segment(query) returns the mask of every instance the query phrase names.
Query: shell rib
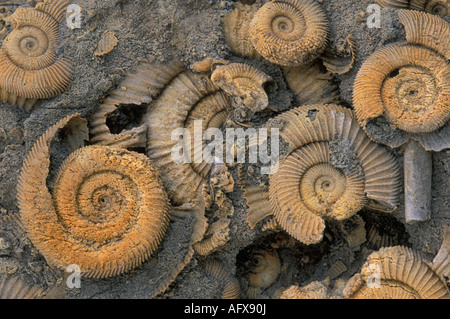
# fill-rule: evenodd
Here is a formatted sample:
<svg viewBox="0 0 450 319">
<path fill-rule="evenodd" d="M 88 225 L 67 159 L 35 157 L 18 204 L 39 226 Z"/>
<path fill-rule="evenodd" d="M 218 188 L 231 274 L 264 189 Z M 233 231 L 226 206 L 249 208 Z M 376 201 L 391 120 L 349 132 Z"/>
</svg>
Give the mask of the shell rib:
<svg viewBox="0 0 450 319">
<path fill-rule="evenodd" d="M 401 130 L 412 133 L 422 133 L 431 132 L 443 126 L 450 117 L 450 67 L 446 59 L 434 51 L 427 48 L 409 44 L 393 44 L 378 50 L 367 59 L 359 71 L 355 80 L 353 98 L 356 117 L 364 128 L 370 120 L 384 115 L 388 121 Z"/>
<path fill-rule="evenodd" d="M 400 177 L 397 163 L 392 155 L 384 148 L 372 142 L 360 128 L 351 110 L 335 105 L 313 105 L 288 111 L 276 118 L 284 123 L 280 132 L 281 136 L 291 147 L 291 153 L 281 161 L 278 171 L 270 177 L 270 199 L 272 211 L 280 226 L 295 238 L 307 244 L 319 242 L 322 238 L 325 225 L 324 219 L 333 219 L 342 220 L 350 217 L 358 211 L 370 200 L 380 203 L 388 210 L 395 209 L 399 201 Z"/>
<path fill-rule="evenodd" d="M 15 277 L 7 278 L 9 277 L 4 277 L 0 279 L 0 299 L 35 299 L 43 295 L 44 289 L 38 287 L 34 287 L 26 285 L 19 277 Z"/>
<path fill-rule="evenodd" d="M 433 271 L 421 257 L 418 252 L 406 247 L 400 246 L 383 248 L 369 256 L 360 273 L 351 278 L 344 289 L 344 297 L 350 299 L 433 299 L 450 298 L 450 294 L 445 282 Z"/>
<path fill-rule="evenodd" d="M 395 8 L 415 10 L 424 11 L 428 13 L 444 16 L 448 16 L 450 13 L 450 2 L 447 0 L 376 0 L 377 4 L 383 7 L 390 7 Z"/>
<path fill-rule="evenodd" d="M 131 104 L 140 105 L 149 103 L 160 94 L 165 87 L 175 76 L 181 72 L 183 68 L 183 63 L 176 61 L 163 64 L 159 63 L 147 64 L 141 64 L 134 73 L 129 74 L 118 86 L 118 88 L 109 93 L 98 111 L 91 117 L 89 125 L 90 125 L 91 143 L 99 145 L 110 145 L 124 147 L 140 145 L 145 147 L 145 138 L 142 142 L 142 137 L 145 137 L 147 128 L 143 126 L 128 131 L 124 131 L 119 134 L 112 134 L 106 123 L 108 115 L 116 111 L 118 106 L 122 104 Z"/>
<path fill-rule="evenodd" d="M 205 261 L 204 267 L 207 273 L 212 276 L 219 280 L 224 281 L 224 285 L 221 296 L 222 299 L 236 299 L 240 298 L 240 286 L 239 282 L 228 270 L 223 263 L 215 259 Z"/>
<path fill-rule="evenodd" d="M 168 226 L 169 220 L 169 202 L 157 171 L 146 156 L 123 149 L 101 146 L 92 146 L 84 147 L 72 153 L 61 166 L 51 195 L 46 185 L 50 161 L 50 144 L 57 133 L 72 121 L 79 119 L 78 115 L 65 118 L 54 125 L 38 140 L 25 160 L 19 179 L 17 196 L 23 225 L 33 243 L 51 266 L 64 269 L 71 264 L 79 265 L 83 276 L 99 278 L 115 276 L 131 270 L 147 260 L 160 244 Z"/>
<path fill-rule="evenodd" d="M 202 154 L 207 141 L 203 140 L 201 147 L 195 147 L 195 123 L 201 123 L 201 135 L 209 128 L 220 128 L 225 122 L 231 111 L 225 94 L 211 82 L 207 76 L 186 71 L 173 79 L 170 86 L 153 102 L 148 105 L 143 121 L 148 126 L 147 137 L 147 154 L 161 170 L 164 183 L 173 204 L 180 205 L 190 201 L 198 196 L 202 183 L 206 182 L 213 163 L 206 162 L 204 158 L 199 158 Z M 172 152 L 177 143 L 186 143 L 172 140 L 173 130 L 182 128 L 189 130 L 192 143 L 189 163 L 176 163 L 172 157 Z"/>
<path fill-rule="evenodd" d="M 327 44 L 329 29 L 327 18 L 325 14 L 318 3 L 313 0 L 274 0 L 265 4 L 257 11 L 252 20 L 250 26 L 250 38 L 257 51 L 266 59 L 273 63 L 285 66 L 298 66 L 307 64 L 319 56 L 324 50 Z"/>
<path fill-rule="evenodd" d="M 239 96 L 243 99 L 243 103 L 254 112 L 258 112 L 267 108 L 269 104 L 269 99 L 264 89 L 264 85 L 269 82 L 273 82 L 272 78 L 256 68 L 250 65 L 241 63 L 233 63 L 226 65 L 217 67 L 211 75 L 211 81 L 227 93 L 231 95 Z"/>
<path fill-rule="evenodd" d="M 59 9 L 65 9 L 67 1 L 47 1 L 37 8 L 19 8 L 7 19 L 13 29 L 4 40 L 0 53 L 0 87 L 3 92 L 3 101 L 13 102 L 17 99 L 18 105 L 30 111 L 36 99 L 44 99 L 53 97 L 65 91 L 70 83 L 72 70 L 71 62 L 64 58 L 57 58 L 56 49 L 58 37 L 58 19 L 60 19 Z M 26 102 L 29 98 L 32 102 Z M 6 97 L 7 93 L 11 96 Z"/>
</svg>

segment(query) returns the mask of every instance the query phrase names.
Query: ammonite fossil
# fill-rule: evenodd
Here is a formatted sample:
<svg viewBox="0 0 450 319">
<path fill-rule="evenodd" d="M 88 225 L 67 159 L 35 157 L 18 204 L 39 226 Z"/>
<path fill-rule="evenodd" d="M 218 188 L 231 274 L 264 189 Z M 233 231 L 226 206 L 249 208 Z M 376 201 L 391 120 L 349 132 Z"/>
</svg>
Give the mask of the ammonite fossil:
<svg viewBox="0 0 450 319">
<path fill-rule="evenodd" d="M 266 59 L 273 63 L 285 66 L 298 66 L 307 64 L 319 56 L 324 50 L 328 41 L 329 25 L 325 14 L 318 3 L 313 0 L 273 0 L 265 4 L 257 11 L 252 20 L 250 26 L 250 38 L 257 51 Z"/>
<path fill-rule="evenodd" d="M 211 75 L 211 81 L 227 93 L 235 96 L 242 97 L 244 105 L 254 112 L 258 112 L 267 108 L 269 104 L 269 99 L 264 88 L 271 82 L 274 82 L 272 78 L 256 68 L 250 65 L 242 63 L 233 63 L 217 67 Z"/>
<path fill-rule="evenodd" d="M 204 268 L 208 274 L 223 282 L 223 289 L 221 295 L 221 299 L 236 299 L 240 298 L 241 289 L 239 281 L 233 276 L 223 263 L 216 259 L 210 259 L 204 262 Z"/>
<path fill-rule="evenodd" d="M 107 54 L 113 50 L 116 46 L 118 44 L 118 40 L 114 32 L 109 31 L 104 33 L 99 41 L 95 50 L 94 53 L 95 56 L 103 56 Z"/>
<path fill-rule="evenodd" d="M 26 110 L 30 110 L 38 99 L 44 99 L 53 97 L 65 91 L 70 82 L 72 65 L 69 60 L 64 58 L 58 58 L 56 53 L 58 36 L 58 23 L 69 1 L 45 1 L 39 4 L 34 8 L 18 8 L 7 20 L 13 29 L 4 40 L 0 53 L 0 87 L 3 101 L 17 103 Z"/>
<path fill-rule="evenodd" d="M 406 144 L 404 165 L 405 177 L 405 218 L 407 223 L 422 222 L 430 219 L 431 205 L 431 177 L 432 173 L 431 154 L 427 151 L 440 151 L 450 147 L 450 130 L 449 126 L 450 112 L 450 44 L 449 38 L 450 28 L 449 23 L 436 16 L 418 11 L 398 10 L 399 21 L 405 26 L 407 43 L 397 43 L 386 46 L 376 51 L 364 62 L 355 79 L 353 94 L 353 102 L 356 116 L 362 127 L 374 141 L 395 147 Z"/>
<path fill-rule="evenodd" d="M 281 262 L 278 254 L 275 249 L 258 249 L 251 252 L 251 256 L 247 266 L 246 272 L 246 276 L 248 280 L 250 286 L 264 289 L 269 287 L 274 284 L 280 274 L 281 270 Z"/>
<path fill-rule="evenodd" d="M 411 0 L 407 1 L 403 0 L 376 0 L 377 4 L 383 7 L 389 7 L 405 9 L 416 10 L 424 11 L 428 13 L 444 16 L 448 16 L 450 13 L 450 4 L 449 0 Z"/>
<path fill-rule="evenodd" d="M 395 246 L 393 247 L 383 248 L 373 253 L 369 256 L 360 273 L 352 277 L 348 282 L 343 292 L 345 298 L 358 299 L 444 299 L 450 298 L 450 293 L 446 284 L 417 252 L 409 248 L 401 246 Z"/>
<path fill-rule="evenodd" d="M 150 161 L 145 155 L 118 148 L 103 146 L 89 146 L 80 148 L 71 154 L 61 165 L 51 194 L 46 184 L 50 161 L 50 144 L 56 134 L 72 120 L 77 120 L 80 116 L 74 115 L 66 118 L 54 125 L 38 140 L 25 160 L 19 179 L 17 196 L 23 225 L 30 239 L 51 266 L 63 269 L 72 264 L 78 265 L 84 277 L 110 277 L 129 271 L 147 260 L 160 244 L 167 229 L 169 221 L 169 201 L 158 172 Z"/>
<path fill-rule="evenodd" d="M 334 74 L 340 75 L 348 73 L 352 69 L 356 59 L 356 42 L 353 36 L 350 35 L 346 37 L 346 41 L 349 47 L 348 51 L 350 55 L 345 57 L 340 55 L 333 52 L 328 52 L 327 49 L 323 55 L 322 53 L 321 59 L 324 65 L 328 71 Z"/>
<path fill-rule="evenodd" d="M 8 277 L 4 276 L 5 277 L 0 278 L 0 299 L 35 299 L 40 297 L 44 294 L 44 289 L 36 286 L 31 286 L 25 283 L 20 277 L 16 276 L 12 277 Z"/>
<path fill-rule="evenodd" d="M 312 105 L 285 112 L 276 118 L 284 123 L 280 132 L 281 136 L 291 147 L 291 152 L 280 163 L 278 171 L 270 177 L 270 202 L 273 213 L 280 226 L 295 238 L 306 244 L 317 243 L 322 239 L 326 219 L 344 220 L 352 216 L 367 204 L 368 200 L 378 203 L 381 209 L 391 210 L 398 206 L 399 181 L 400 177 L 396 160 L 386 149 L 372 142 L 360 128 L 351 110 L 335 105 Z"/>
</svg>

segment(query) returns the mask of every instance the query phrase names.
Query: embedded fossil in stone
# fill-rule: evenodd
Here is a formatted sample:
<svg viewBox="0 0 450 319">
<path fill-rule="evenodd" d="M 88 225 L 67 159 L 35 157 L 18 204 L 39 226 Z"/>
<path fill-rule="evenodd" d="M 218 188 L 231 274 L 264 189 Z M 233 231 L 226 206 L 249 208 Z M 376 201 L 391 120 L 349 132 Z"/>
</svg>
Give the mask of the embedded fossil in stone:
<svg viewBox="0 0 450 319">
<path fill-rule="evenodd" d="M 211 75 L 211 81 L 227 93 L 231 95 L 242 97 L 244 105 L 254 112 L 261 112 L 269 106 L 269 99 L 265 90 L 265 86 L 275 82 L 272 78 L 256 68 L 250 65 L 242 63 L 233 63 L 226 65 L 217 67 Z"/>
<path fill-rule="evenodd" d="M 65 58 L 58 58 L 56 51 L 58 36 L 58 23 L 68 3 L 66 0 L 43 1 L 34 8 L 19 8 L 5 20 L 14 28 L 6 37 L 0 50 L 0 90 L 2 101 L 17 104 L 22 108 L 28 111 L 32 109 L 38 99 L 45 99 L 53 97 L 65 91 L 70 83 L 72 68 L 71 62 Z"/>
<path fill-rule="evenodd" d="M 295 285 L 288 287 L 290 288 L 282 289 L 278 290 L 273 298 L 280 299 L 330 299 L 331 297 L 327 287 L 323 283 L 318 281 L 315 281 L 303 287 L 300 287 Z"/>
<path fill-rule="evenodd" d="M 224 282 L 221 297 L 223 299 L 236 299 L 240 298 L 241 289 L 239 282 L 230 272 L 223 263 L 215 259 L 208 259 L 204 264 L 204 268 L 207 273 L 216 278 Z"/>
<path fill-rule="evenodd" d="M 266 59 L 273 63 L 285 66 L 298 66 L 307 64 L 319 56 L 325 49 L 328 41 L 329 27 L 328 21 L 326 16 L 319 4 L 313 0 L 273 0 L 263 5 L 255 14 L 251 22 L 249 35 L 253 45 L 260 54 Z"/>
<path fill-rule="evenodd" d="M 431 206 L 431 154 L 427 151 L 440 151 L 450 147 L 450 130 L 449 126 L 450 112 L 450 66 L 448 62 L 450 56 L 449 23 L 436 16 L 418 11 L 398 10 L 399 22 L 405 26 L 407 43 L 391 44 L 376 51 L 364 62 L 355 79 L 353 95 L 353 102 L 356 116 L 362 127 L 374 141 L 396 148 L 406 143 L 404 164 L 405 178 L 405 218 L 407 223 L 423 222 L 430 218 Z M 381 138 L 380 131 L 389 132 Z"/>
<path fill-rule="evenodd" d="M 251 252 L 251 256 L 249 258 L 246 269 L 246 277 L 248 280 L 250 286 L 252 287 L 265 289 L 271 286 L 277 279 L 281 271 L 281 264 L 279 256 L 275 249 L 258 249 Z"/>
<path fill-rule="evenodd" d="M 343 291 L 345 298 L 354 299 L 438 299 L 442 298 L 446 299 L 450 298 L 450 293 L 446 284 L 418 252 L 406 247 L 400 246 L 383 248 L 371 254 L 367 259 L 360 272 L 352 277 L 348 282 Z"/>
<path fill-rule="evenodd" d="M 232 52 L 237 55 L 250 58 L 257 58 L 262 57 L 253 46 L 249 37 L 249 33 L 250 23 L 254 15 L 261 5 L 259 0 L 257 2 L 251 5 L 247 5 L 240 3 L 236 3 L 234 9 L 224 17 L 224 33 L 227 44 Z"/>
<path fill-rule="evenodd" d="M 447 0 L 412 0 L 408 1 L 398 0 L 376 0 L 377 4 L 383 7 L 389 7 L 405 9 L 425 11 L 425 12 L 437 15 L 444 16 L 448 16 L 450 13 L 450 2 Z"/>
<path fill-rule="evenodd" d="M 389 211 L 395 209 L 399 202 L 398 196 L 400 184 L 398 165 L 394 158 L 387 149 L 372 142 L 360 128 L 351 110 L 335 105 L 309 105 L 311 106 L 297 108 L 279 115 L 276 120 L 284 123 L 280 131 L 281 136 L 291 148 L 287 156 L 281 159 L 278 171 L 270 176 L 269 193 L 271 211 L 281 228 L 298 240 L 306 244 L 321 242 L 326 219 L 343 220 L 349 218 L 370 202 L 376 203 L 379 209 Z"/>
<path fill-rule="evenodd" d="M 355 53 L 356 49 L 356 42 L 353 36 L 350 35 L 346 37 L 346 41 L 349 47 L 350 55 L 349 57 L 344 57 L 332 52 L 329 52 L 327 49 L 320 58 L 323 62 L 324 66 L 326 67 L 329 72 L 340 75 L 348 73 L 352 69 L 356 59 Z"/>
<path fill-rule="evenodd" d="M 50 161 L 50 144 L 57 133 L 72 121 L 79 121 L 79 115 L 73 115 L 62 120 L 47 130 L 36 143 L 25 160 L 19 179 L 17 196 L 23 225 L 30 239 L 45 258 L 50 266 L 63 269 L 72 264 L 78 265 L 83 276 L 101 278 L 115 276 L 131 270 L 146 261 L 161 243 L 169 223 L 169 201 L 164 189 L 158 172 L 148 158 L 144 155 L 123 149 L 105 146 L 87 146 L 74 151 L 60 166 L 51 194 L 46 184 Z"/>
<path fill-rule="evenodd" d="M 3 276 L 0 280 L 0 299 L 36 299 L 42 296 L 44 292 L 44 289 L 36 286 L 31 286 L 25 283 L 21 278 L 17 276 L 11 277 Z"/>
<path fill-rule="evenodd" d="M 113 50 L 117 45 L 118 44 L 118 40 L 114 32 L 109 31 L 104 33 L 99 41 L 95 50 L 94 53 L 95 56 L 103 56 L 107 54 Z"/>
</svg>

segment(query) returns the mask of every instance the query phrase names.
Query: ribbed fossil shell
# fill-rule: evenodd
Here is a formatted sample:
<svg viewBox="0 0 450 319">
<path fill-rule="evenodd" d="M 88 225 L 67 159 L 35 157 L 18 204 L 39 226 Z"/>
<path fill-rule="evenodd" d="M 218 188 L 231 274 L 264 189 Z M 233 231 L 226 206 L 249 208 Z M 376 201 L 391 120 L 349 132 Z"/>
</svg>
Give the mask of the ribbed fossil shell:
<svg viewBox="0 0 450 319">
<path fill-rule="evenodd" d="M 183 64 L 177 61 L 173 61 L 165 64 L 157 63 L 148 64 L 146 63 L 140 64 L 136 70 L 125 78 L 118 86 L 118 88 L 109 93 L 100 107 L 99 111 L 92 116 L 89 123 L 91 136 L 90 143 L 98 145 L 111 145 L 121 147 L 145 147 L 146 143 L 146 133 L 147 129 L 146 124 L 130 130 L 125 130 L 118 134 L 112 134 L 107 124 L 107 116 L 117 110 L 118 106 L 129 104 L 140 105 L 148 103 L 158 96 L 161 92 L 172 79 L 183 70 Z"/>
<path fill-rule="evenodd" d="M 251 5 L 245 5 L 241 3 L 236 3 L 234 9 L 229 13 L 224 16 L 224 33 L 227 44 L 232 52 L 237 55 L 250 58 L 258 58 L 261 56 L 253 46 L 249 37 L 249 33 L 250 23 L 256 11 L 260 8 L 260 4 L 258 2 Z"/>
<path fill-rule="evenodd" d="M 338 260 L 330 267 L 327 273 L 327 277 L 331 280 L 335 279 L 336 278 L 342 274 L 347 271 L 347 266 L 340 260 Z"/>
<path fill-rule="evenodd" d="M 346 40 L 348 44 L 350 53 L 350 57 L 343 57 L 326 51 L 321 57 L 324 65 L 330 73 L 341 75 L 349 72 L 353 67 L 356 58 L 355 54 L 356 48 L 356 42 L 353 36 L 349 35 Z"/>
<path fill-rule="evenodd" d="M 267 108 L 269 104 L 269 99 L 264 89 L 264 85 L 269 82 L 273 82 L 272 78 L 256 68 L 250 65 L 242 63 L 233 63 L 226 65 L 217 67 L 211 75 L 211 81 L 227 93 L 231 95 L 242 97 L 244 105 L 245 105 L 254 112 L 258 112 Z"/>
<path fill-rule="evenodd" d="M 18 199 L 23 225 L 34 245 L 46 259 L 49 265 L 63 269 L 72 264 L 78 264 L 84 277 L 110 277 L 129 271 L 148 259 L 161 242 L 169 223 L 169 202 L 161 181 L 158 172 L 146 156 L 123 149 L 103 146 L 86 146 L 72 153 L 61 166 L 53 187 L 53 195 L 47 188 L 46 183 L 50 160 L 50 144 L 57 132 L 78 115 L 63 119 L 53 126 L 38 140 L 26 159 L 19 178 L 18 189 Z"/>
<path fill-rule="evenodd" d="M 224 285 L 221 297 L 223 299 L 236 299 L 240 298 L 240 286 L 239 282 L 228 270 L 223 263 L 215 259 L 205 261 L 204 267 L 207 273 L 216 278 L 220 280 L 224 281 Z"/>
<path fill-rule="evenodd" d="M 12 101 L 16 98 L 34 99 L 41 99 L 50 98 L 63 92 L 69 86 L 72 67 L 70 61 L 64 58 L 57 59 L 56 50 L 58 31 L 58 20 L 60 16 L 58 9 L 67 5 L 67 1 L 59 1 L 51 2 L 47 1 L 37 8 L 19 8 L 7 19 L 13 29 L 4 40 L 0 53 L 0 88 L 10 94 L 8 101 Z"/>
<path fill-rule="evenodd" d="M 424 11 L 428 13 L 444 16 L 448 16 L 450 13 L 450 2 L 447 0 L 376 0 L 377 4 L 383 7 L 389 7 L 407 9 Z"/>
<path fill-rule="evenodd" d="M 442 241 L 441 247 L 436 255 L 433 260 L 432 267 L 435 272 L 443 279 L 450 283 L 450 226 L 444 226 L 443 240 Z"/>
<path fill-rule="evenodd" d="M 36 286 L 35 287 L 25 284 L 23 280 L 16 276 L 14 277 L 6 277 L 0 278 L 0 299 L 35 299 L 43 295 L 44 289 L 40 288 Z"/>
<path fill-rule="evenodd" d="M 418 253 L 409 248 L 400 246 L 383 248 L 369 256 L 360 273 L 351 278 L 348 282 L 343 292 L 345 298 L 364 299 L 433 299 L 450 298 L 450 294 L 445 282 L 432 270 Z M 376 278 L 379 274 L 379 285 L 377 288 Z"/>
<path fill-rule="evenodd" d="M 378 50 L 367 59 L 359 71 L 355 80 L 353 99 L 356 116 L 363 127 L 372 119 L 383 116 L 396 127 L 404 131 L 413 133 L 426 132 L 431 132 L 444 125 L 450 117 L 450 67 L 446 59 L 434 51 L 426 48 L 408 44 L 393 44 Z"/>
<path fill-rule="evenodd" d="M 340 95 L 339 89 L 331 73 L 326 71 L 321 70 L 321 65 L 317 63 L 312 63 L 305 66 L 290 68 L 284 68 L 285 78 L 290 89 L 295 93 L 297 101 L 301 105 L 324 103 L 336 103 L 339 101 Z"/>
<path fill-rule="evenodd" d="M 319 56 L 324 50 L 327 44 L 327 40 L 329 29 L 327 18 L 320 6 L 315 0 L 274 0 L 265 4 L 257 11 L 252 20 L 250 26 L 250 38 L 257 51 L 266 59 L 273 63 L 285 66 L 298 66 L 307 64 Z"/>
<path fill-rule="evenodd" d="M 164 184 L 168 192 L 169 197 L 176 206 L 190 201 L 199 194 L 202 183 L 206 182 L 213 163 L 208 163 L 204 159 L 196 164 L 196 160 L 208 142 L 204 139 L 202 147 L 196 148 L 194 142 L 194 129 L 195 121 L 201 121 L 202 126 L 200 130 L 202 135 L 208 128 L 220 128 L 226 121 L 231 111 L 226 95 L 217 87 L 211 81 L 208 76 L 187 71 L 182 73 L 172 80 L 171 84 L 158 98 L 148 105 L 143 121 L 148 126 L 147 135 L 147 154 L 161 170 Z M 179 141 L 171 139 L 172 133 L 177 128 L 186 128 L 190 133 L 192 143 L 191 148 L 191 163 L 176 164 L 172 158 L 172 150 Z"/>
<path fill-rule="evenodd" d="M 118 40 L 114 32 L 109 31 L 104 33 L 99 41 L 95 50 L 94 53 L 95 56 L 102 56 L 107 54 L 113 50 L 116 46 L 118 44 Z"/>
<path fill-rule="evenodd" d="M 322 283 L 318 281 L 315 281 L 303 287 L 293 285 L 288 288 L 278 292 L 275 299 L 330 299 L 330 295 L 329 295 L 327 287 Z"/>
<path fill-rule="evenodd" d="M 247 276 L 250 286 L 262 288 L 267 288 L 274 284 L 278 277 L 281 271 L 281 263 L 277 251 L 274 249 L 266 250 L 268 249 L 259 249 L 252 252 L 250 263 L 250 265 L 247 269 Z"/>
<path fill-rule="evenodd" d="M 335 105 L 312 105 L 287 111 L 276 118 L 285 123 L 280 131 L 281 136 L 292 148 L 291 153 L 281 161 L 277 172 L 270 176 L 270 200 L 273 213 L 282 228 L 295 238 L 307 244 L 318 243 L 322 238 L 325 225 L 324 219 L 342 220 L 350 217 L 358 211 L 370 200 L 377 201 L 389 209 L 394 209 L 398 204 L 399 183 L 400 177 L 397 163 L 392 155 L 384 148 L 372 142 L 360 128 L 351 110 Z"/>
</svg>

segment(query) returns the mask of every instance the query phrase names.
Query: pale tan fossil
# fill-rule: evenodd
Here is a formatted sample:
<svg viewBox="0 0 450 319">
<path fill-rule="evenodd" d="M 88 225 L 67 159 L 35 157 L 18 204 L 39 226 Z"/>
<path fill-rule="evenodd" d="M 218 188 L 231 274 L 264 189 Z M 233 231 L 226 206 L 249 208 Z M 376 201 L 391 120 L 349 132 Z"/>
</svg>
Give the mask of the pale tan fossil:
<svg viewBox="0 0 450 319">
<path fill-rule="evenodd" d="M 255 14 L 250 24 L 250 31 L 249 33 L 252 44 L 263 57 L 273 63 L 285 66 L 297 66 L 304 65 L 312 61 L 320 55 L 328 44 L 329 24 L 326 15 L 318 3 L 313 0 L 274 0 L 264 4 Z"/>
<path fill-rule="evenodd" d="M 43 293 L 46 290 L 37 286 L 32 286 L 25 283 L 20 277 L 16 276 L 12 277 L 3 276 L 0 279 L 0 299 L 36 299 L 42 297 Z"/>
<path fill-rule="evenodd" d="M 389 7 L 405 9 L 416 10 L 424 11 L 428 13 L 444 16 L 448 16 L 450 13 L 450 4 L 449 0 L 412 0 L 408 1 L 402 0 L 376 0 L 377 4 L 383 7 Z"/>
<path fill-rule="evenodd" d="M 327 50 L 322 54 L 320 58 L 327 70 L 333 74 L 341 75 L 349 72 L 353 68 L 356 58 L 356 39 L 351 35 L 347 35 L 346 41 L 349 47 L 348 52 L 349 50 L 349 56 L 342 56 L 333 52 L 330 52 Z"/>
<path fill-rule="evenodd" d="M 234 277 L 221 261 L 214 259 L 208 259 L 204 264 L 204 268 L 206 272 L 210 275 L 223 282 L 223 288 L 221 296 L 222 299 L 236 299 L 240 298 L 241 290 L 239 281 Z"/>
<path fill-rule="evenodd" d="M 428 265 L 426 261 L 418 252 L 406 247 L 400 246 L 381 248 L 381 249 L 371 254 L 367 259 L 360 272 L 352 277 L 348 282 L 343 291 L 345 298 L 358 299 L 445 299 L 450 298 L 450 294 L 446 284 L 432 268 Z"/>
<path fill-rule="evenodd" d="M 104 33 L 100 39 L 94 52 L 95 57 L 96 56 L 103 56 L 107 54 L 113 50 L 117 45 L 119 42 L 114 32 L 110 31 L 108 31 Z"/>
<path fill-rule="evenodd" d="M 51 98 L 65 91 L 70 83 L 72 70 L 72 64 L 68 59 L 57 57 L 56 48 L 58 37 L 58 24 L 68 3 L 66 0 L 40 2 L 35 8 L 24 8 L 20 7 L 10 16 L 6 20 L 13 30 L 4 39 L 0 52 L 0 92 L 2 101 L 17 104 L 22 108 L 28 111 L 32 109 L 37 100 Z"/>
</svg>

